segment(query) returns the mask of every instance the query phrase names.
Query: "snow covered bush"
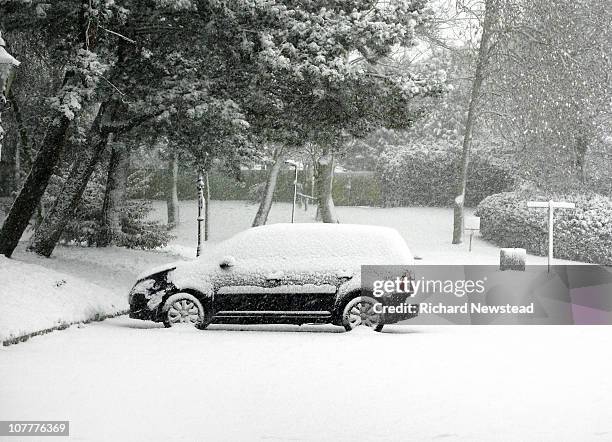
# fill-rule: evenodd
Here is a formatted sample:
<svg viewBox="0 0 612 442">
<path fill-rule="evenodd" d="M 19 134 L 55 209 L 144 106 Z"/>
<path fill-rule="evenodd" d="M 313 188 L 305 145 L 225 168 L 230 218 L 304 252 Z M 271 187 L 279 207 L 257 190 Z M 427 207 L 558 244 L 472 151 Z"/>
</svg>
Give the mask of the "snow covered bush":
<svg viewBox="0 0 612 442">
<path fill-rule="evenodd" d="M 104 197 L 104 186 L 100 179 L 94 175 L 87 185 L 82 198 L 74 213 L 74 215 L 66 226 L 59 241 L 65 244 L 74 244 L 88 246 L 95 245 L 100 225 L 99 221 L 101 217 Z M 64 181 L 63 176 L 53 175 L 43 199 L 43 206 L 46 212 L 51 208 L 56 197 L 60 194 Z"/>
<path fill-rule="evenodd" d="M 525 248 L 529 253 L 545 256 L 548 252 L 547 210 L 527 208 L 527 201 L 533 200 L 546 201 L 551 199 L 576 203 L 576 209 L 555 211 L 554 234 L 554 253 L 557 258 L 607 265 L 612 265 L 612 199 L 596 194 L 583 195 L 579 194 L 569 195 L 556 195 L 522 191 L 496 194 L 486 198 L 477 206 L 476 215 L 481 217 L 481 235 L 501 247 L 514 247 Z"/>
<path fill-rule="evenodd" d="M 160 247 L 165 247 L 173 237 L 169 234 L 166 226 L 161 224 L 157 221 L 147 220 L 147 216 L 152 209 L 150 201 L 142 200 L 132 200 L 126 202 L 123 208 L 122 227 L 121 234 L 117 240 L 117 245 L 132 249 L 154 249 Z"/>
<path fill-rule="evenodd" d="M 351 172 L 349 173 L 336 173 L 334 177 L 332 193 L 335 205 L 340 206 L 382 206 L 383 202 L 381 182 L 376 173 L 366 172 Z"/>
<path fill-rule="evenodd" d="M 434 150 L 431 145 L 422 144 L 403 147 L 391 146 L 382 155 L 378 162 L 377 169 L 381 180 L 385 206 L 451 206 L 455 195 L 461 159 L 459 149 L 445 145 L 443 149 Z M 494 161 L 483 153 L 475 153 L 471 156 L 466 198 L 466 205 L 472 208 L 489 195 L 514 189 L 517 183 L 515 175 L 511 169 Z"/>
<path fill-rule="evenodd" d="M 60 243 L 90 247 L 98 245 L 99 236 L 103 226 L 101 222 L 104 202 L 105 186 L 104 174 L 98 171 L 91 178 L 75 211 L 74 215 L 67 224 L 60 239 Z M 165 246 L 172 237 L 168 232 L 165 226 L 156 221 L 147 220 L 148 213 L 152 210 L 150 202 L 143 200 L 133 200 L 127 199 L 120 209 L 121 215 L 121 233 L 116 239 L 116 245 L 134 249 L 152 249 Z M 42 203 L 46 209 L 50 208 L 62 188 L 64 177 L 53 175 Z M 142 184 L 143 180 L 137 176 L 128 178 L 127 196 L 134 195 L 134 190 L 129 184 L 136 183 Z"/>
</svg>

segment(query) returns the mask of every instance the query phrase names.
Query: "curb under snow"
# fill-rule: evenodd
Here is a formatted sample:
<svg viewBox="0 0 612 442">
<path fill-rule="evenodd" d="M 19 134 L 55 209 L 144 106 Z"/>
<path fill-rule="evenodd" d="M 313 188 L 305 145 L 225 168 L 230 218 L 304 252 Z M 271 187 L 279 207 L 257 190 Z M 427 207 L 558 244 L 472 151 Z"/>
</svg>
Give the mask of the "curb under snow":
<svg viewBox="0 0 612 442">
<path fill-rule="evenodd" d="M 10 335 L 9 337 L 2 341 L 2 345 L 6 347 L 7 346 L 14 345 L 28 340 L 33 337 L 50 333 L 54 331 L 63 330 L 75 325 L 87 324 L 93 322 L 100 322 L 110 318 L 121 316 L 129 313 L 129 309 L 125 311 L 121 311 L 114 314 L 103 315 L 97 314 L 93 317 L 82 321 L 77 321 L 68 323 L 66 322 L 59 323 L 57 326 L 17 336 Z"/>
</svg>

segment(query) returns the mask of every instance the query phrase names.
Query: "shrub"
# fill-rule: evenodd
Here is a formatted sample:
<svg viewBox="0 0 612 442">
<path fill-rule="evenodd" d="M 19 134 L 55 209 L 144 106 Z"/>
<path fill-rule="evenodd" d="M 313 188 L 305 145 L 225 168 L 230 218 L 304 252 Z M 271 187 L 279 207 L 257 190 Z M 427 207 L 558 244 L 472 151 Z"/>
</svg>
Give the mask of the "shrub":
<svg viewBox="0 0 612 442">
<path fill-rule="evenodd" d="M 335 205 L 340 206 L 383 206 L 383 200 L 380 179 L 376 173 L 370 172 L 351 172 L 349 173 L 335 174 L 334 179 L 332 193 Z"/>
<path fill-rule="evenodd" d="M 99 221 L 101 217 L 104 195 L 104 186 L 98 173 L 91 178 L 86 187 L 82 197 L 73 215 L 65 227 L 60 238 L 60 242 L 66 244 L 75 244 L 87 246 L 91 245 L 95 245 L 100 227 Z M 51 179 L 43 200 L 43 204 L 46 213 L 51 208 L 56 198 L 60 194 L 64 182 L 64 178 L 55 174 Z"/>
<path fill-rule="evenodd" d="M 461 158 L 460 153 L 457 149 L 450 146 L 443 150 L 432 150 L 430 146 L 421 145 L 398 149 L 394 147 L 384 152 L 376 168 L 381 178 L 385 206 L 451 206 L 455 197 Z M 514 189 L 518 183 L 511 169 L 496 162 L 484 154 L 474 153 L 471 157 L 465 205 L 472 208 L 489 195 Z"/>
<path fill-rule="evenodd" d="M 102 227 L 101 221 L 105 189 L 103 174 L 97 170 L 88 183 L 74 214 L 66 226 L 60 238 L 60 243 L 84 246 L 96 246 Z M 151 210 L 151 203 L 141 200 L 127 200 L 121 209 L 121 217 L 122 231 L 116 241 L 117 245 L 129 248 L 152 249 L 166 245 L 172 237 L 168 232 L 165 226 L 155 221 L 150 221 L 145 218 Z M 63 177 L 54 175 L 51 180 L 43 199 L 44 206 L 48 210 L 61 191 L 64 181 Z M 130 176 L 128 180 L 127 196 L 134 194 L 134 188 L 131 183 L 144 183 L 141 177 Z"/>
<path fill-rule="evenodd" d="M 524 248 L 530 253 L 543 256 L 548 254 L 547 210 L 527 208 L 526 201 L 533 200 L 546 201 L 550 199 L 572 202 L 576 203 L 576 209 L 555 210 L 554 233 L 554 256 L 558 258 L 607 265 L 612 265 L 612 199 L 596 194 L 573 194 L 559 195 L 530 192 L 507 192 L 490 196 L 481 202 L 476 211 L 476 215 L 481 217 L 481 233 L 483 237 L 501 247 L 517 247 Z"/>
<path fill-rule="evenodd" d="M 132 249 L 154 249 L 158 247 L 166 246 L 172 237 L 167 230 L 167 227 L 156 221 L 147 220 L 148 213 L 152 210 L 150 202 L 141 200 L 131 200 L 126 202 L 122 209 L 123 214 L 122 219 L 122 229 L 121 234 L 117 240 L 117 245 Z"/>
</svg>

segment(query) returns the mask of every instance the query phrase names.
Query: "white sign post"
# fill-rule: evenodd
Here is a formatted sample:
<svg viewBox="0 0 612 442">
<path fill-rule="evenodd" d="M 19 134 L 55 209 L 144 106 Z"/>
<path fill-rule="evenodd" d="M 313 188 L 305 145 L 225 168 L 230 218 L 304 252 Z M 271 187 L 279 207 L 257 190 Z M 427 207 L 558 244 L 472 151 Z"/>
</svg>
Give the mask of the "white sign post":
<svg viewBox="0 0 612 442">
<path fill-rule="evenodd" d="M 541 202 L 531 201 L 527 203 L 527 207 L 534 208 L 548 208 L 548 269 L 549 273 L 552 262 L 553 258 L 553 243 L 554 213 L 554 209 L 557 208 L 570 209 L 575 208 L 575 204 L 566 202 L 556 202 L 552 200 L 546 202 Z"/>
<path fill-rule="evenodd" d="M 465 222 L 465 230 L 469 230 L 470 232 L 469 250 L 471 253 L 472 247 L 472 238 L 473 240 L 474 231 L 476 231 L 480 230 L 480 217 L 472 216 L 474 217 L 468 217 Z"/>
</svg>

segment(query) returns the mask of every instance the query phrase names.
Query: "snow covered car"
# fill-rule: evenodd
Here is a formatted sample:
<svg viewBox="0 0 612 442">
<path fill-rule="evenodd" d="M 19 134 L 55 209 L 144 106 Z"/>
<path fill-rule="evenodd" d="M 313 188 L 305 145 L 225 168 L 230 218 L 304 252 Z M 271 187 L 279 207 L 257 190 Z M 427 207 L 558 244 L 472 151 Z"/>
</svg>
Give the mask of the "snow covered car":
<svg viewBox="0 0 612 442">
<path fill-rule="evenodd" d="M 168 327 L 182 323 L 192 323 L 202 329 L 212 323 L 282 323 L 287 324 L 328 323 L 344 326 L 347 331 L 363 324 L 380 331 L 384 325 L 415 316 L 411 313 L 391 314 L 382 311 L 380 304 L 397 305 L 408 301 L 406 292 L 376 298 L 361 288 L 361 265 L 391 265 L 412 266 L 413 258 L 405 242 L 396 230 L 390 228 L 360 225 L 303 223 L 299 224 L 276 224 L 248 229 L 208 249 L 205 254 L 194 260 L 175 263 L 152 270 L 141 276 L 129 294 L 130 317 L 140 319 L 162 322 Z"/>
</svg>

